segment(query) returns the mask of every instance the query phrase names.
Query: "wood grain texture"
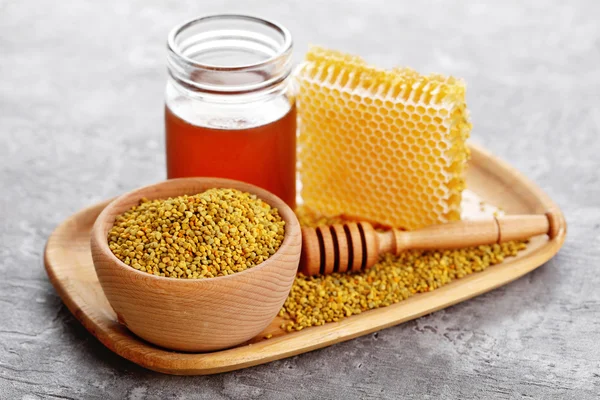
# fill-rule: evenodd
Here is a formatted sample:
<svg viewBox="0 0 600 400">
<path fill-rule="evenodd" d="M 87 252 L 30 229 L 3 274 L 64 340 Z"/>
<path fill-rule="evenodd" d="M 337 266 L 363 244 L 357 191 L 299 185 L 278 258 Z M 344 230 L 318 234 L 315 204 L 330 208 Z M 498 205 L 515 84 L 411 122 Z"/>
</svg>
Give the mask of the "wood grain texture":
<svg viewBox="0 0 600 400">
<path fill-rule="evenodd" d="M 359 268 L 369 268 L 375 265 L 380 254 L 391 253 L 398 254 L 407 250 L 455 249 L 483 245 L 495 244 L 513 240 L 527 240 L 533 236 L 547 234 L 551 240 L 558 232 L 551 225 L 550 220 L 556 216 L 550 211 L 545 214 L 535 215 L 515 215 L 476 220 L 466 220 L 431 226 L 412 231 L 403 231 L 396 229 L 391 229 L 385 232 L 376 232 L 371 224 L 363 221 L 313 228 L 303 228 L 304 233 L 303 248 L 307 249 L 305 256 L 300 259 L 299 271 L 306 275 L 328 274 L 334 271 L 345 272 L 350 268 L 344 261 L 349 258 L 362 260 Z M 350 236 L 352 242 L 348 242 L 345 230 L 358 229 L 358 235 Z M 360 255 L 367 257 L 360 259 L 354 253 L 355 249 L 361 249 Z M 311 234 L 311 229 L 317 234 Z"/>
<path fill-rule="evenodd" d="M 106 204 L 101 204 L 80 212 L 63 223 L 50 238 L 46 249 L 45 262 L 49 277 L 68 307 L 90 332 L 113 351 L 147 368 L 166 373 L 187 375 L 216 373 L 238 369 L 302 353 L 350 339 L 410 320 L 468 299 L 507 283 L 534 269 L 553 256 L 561 246 L 566 234 L 566 227 L 557 207 L 549 197 L 527 179 L 509 166 L 478 147 L 473 147 L 473 155 L 468 174 L 468 180 L 472 189 L 483 196 L 495 191 L 498 185 L 509 187 L 496 196 L 496 203 L 502 205 L 506 204 L 516 211 L 524 213 L 550 209 L 555 210 L 559 222 L 556 237 L 550 240 L 544 235 L 533 238 L 526 251 L 493 267 L 454 282 L 432 292 L 416 295 L 403 302 L 350 317 L 338 323 L 331 323 L 287 334 L 277 327 L 281 321 L 278 317 L 260 334 L 248 344 L 217 352 L 201 354 L 191 354 L 170 352 L 141 341 L 121 326 L 105 298 L 95 277 L 88 246 L 86 244 L 93 221 Z M 273 338 L 268 340 L 262 339 L 265 334 L 272 334 Z"/>
<path fill-rule="evenodd" d="M 249 184 L 225 179 L 209 178 L 187 178 L 170 180 L 142 188 L 123 195 L 111 202 L 99 215 L 92 229 L 91 240 L 91 251 L 98 279 L 109 302 L 116 313 L 118 321 L 129 328 L 135 334 L 153 344 L 170 349 L 184 351 L 212 351 L 234 346 L 249 340 L 266 328 L 276 315 L 286 299 L 296 274 L 300 253 L 301 238 L 298 220 L 292 210 L 280 199 L 271 193 Z M 278 251 L 264 262 L 252 268 L 230 275 L 207 279 L 177 279 L 155 276 L 132 268 L 115 257 L 108 246 L 107 237 L 116 217 L 139 203 L 141 198 L 152 200 L 200 193 L 210 188 L 232 188 L 254 194 L 278 210 L 285 223 L 285 237 Z M 62 260 L 63 265 L 70 263 L 67 258 Z"/>
</svg>

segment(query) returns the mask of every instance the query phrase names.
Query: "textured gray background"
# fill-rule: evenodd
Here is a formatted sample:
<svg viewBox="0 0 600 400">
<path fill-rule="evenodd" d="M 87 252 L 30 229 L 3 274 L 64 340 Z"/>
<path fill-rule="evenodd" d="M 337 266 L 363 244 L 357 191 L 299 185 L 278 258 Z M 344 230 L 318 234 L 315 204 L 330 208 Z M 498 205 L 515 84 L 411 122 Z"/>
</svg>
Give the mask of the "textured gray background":
<svg viewBox="0 0 600 400">
<path fill-rule="evenodd" d="M 0 1 L 0 399 L 74 398 L 183 399 L 204 397 L 217 399 L 368 398 L 597 398 L 600 391 L 600 226 L 600 109 L 600 5 L 598 1 L 397 1 L 255 1 L 244 3 L 212 1 Z M 476 140 L 507 160 L 537 182 L 564 209 L 569 225 L 569 238 L 558 256 L 538 270 L 511 284 L 467 302 L 405 324 L 318 351 L 250 369 L 209 377 L 172 377 L 147 371 L 111 353 L 87 332 L 62 305 L 43 270 L 42 253 L 45 240 L 58 223 L 80 208 L 164 177 L 162 107 L 165 72 L 165 38 L 171 26 L 198 13 L 243 11 L 279 20 L 294 32 L 298 60 L 311 42 L 362 54 L 382 66 L 409 65 L 426 72 L 438 71 L 466 78 Z"/>
</svg>

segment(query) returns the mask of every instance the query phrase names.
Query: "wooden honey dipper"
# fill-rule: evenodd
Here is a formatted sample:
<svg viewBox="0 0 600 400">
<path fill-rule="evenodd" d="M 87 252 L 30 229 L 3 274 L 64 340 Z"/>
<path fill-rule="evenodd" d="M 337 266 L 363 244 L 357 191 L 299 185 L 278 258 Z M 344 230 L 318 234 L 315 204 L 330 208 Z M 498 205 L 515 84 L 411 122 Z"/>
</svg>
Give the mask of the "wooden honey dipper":
<svg viewBox="0 0 600 400">
<path fill-rule="evenodd" d="M 376 231 L 369 222 L 352 222 L 314 228 L 302 228 L 303 243 L 299 271 L 306 275 L 327 274 L 335 272 L 358 271 L 373 266 L 378 260 L 380 254 L 389 253 L 397 254 L 407 249 L 454 249 L 480 245 L 500 243 L 513 240 L 525 240 L 537 235 L 546 234 L 552 239 L 557 233 L 557 214 L 550 212 L 539 215 L 512 215 L 483 220 L 466 220 L 431 226 L 413 231 L 404 231 L 392 229 L 382 233 Z"/>
</svg>

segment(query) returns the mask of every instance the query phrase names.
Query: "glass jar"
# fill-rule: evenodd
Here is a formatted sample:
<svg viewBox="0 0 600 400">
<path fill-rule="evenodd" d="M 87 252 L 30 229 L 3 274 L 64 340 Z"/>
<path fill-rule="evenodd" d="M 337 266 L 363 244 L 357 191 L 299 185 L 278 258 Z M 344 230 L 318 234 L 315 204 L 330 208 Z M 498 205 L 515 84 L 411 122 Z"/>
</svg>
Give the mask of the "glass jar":
<svg viewBox="0 0 600 400">
<path fill-rule="evenodd" d="M 247 182 L 271 191 L 293 208 L 296 200 L 296 119 L 295 101 L 289 80 L 292 63 L 292 39 L 288 30 L 278 24 L 254 17 L 238 15 L 217 15 L 194 19 L 173 29 L 168 38 L 168 79 L 166 89 L 165 117 L 167 170 L 168 178 L 203 176 L 229 178 Z"/>
</svg>

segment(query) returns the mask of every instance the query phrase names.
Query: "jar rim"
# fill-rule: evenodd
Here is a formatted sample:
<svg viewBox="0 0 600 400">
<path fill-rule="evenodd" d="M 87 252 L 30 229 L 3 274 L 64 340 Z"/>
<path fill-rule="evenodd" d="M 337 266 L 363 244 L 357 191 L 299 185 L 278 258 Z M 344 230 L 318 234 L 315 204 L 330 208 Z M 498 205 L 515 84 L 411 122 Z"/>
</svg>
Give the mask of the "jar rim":
<svg viewBox="0 0 600 400">
<path fill-rule="evenodd" d="M 291 49 L 293 45 L 292 37 L 290 31 L 282 25 L 276 22 L 255 16 L 239 14 L 214 14 L 204 16 L 196 17 L 186 21 L 174 27 L 170 32 L 168 36 L 167 43 L 168 50 L 177 56 L 179 60 L 192 67 L 215 71 L 229 72 L 242 71 L 247 71 L 267 66 L 288 53 Z M 189 28 L 199 23 L 208 22 L 216 20 L 228 20 L 226 19 L 252 22 L 264 25 L 277 31 L 282 35 L 283 43 L 276 53 L 269 57 L 258 62 L 235 66 L 221 66 L 200 62 L 185 55 L 178 46 L 176 42 L 177 36 Z"/>
</svg>

